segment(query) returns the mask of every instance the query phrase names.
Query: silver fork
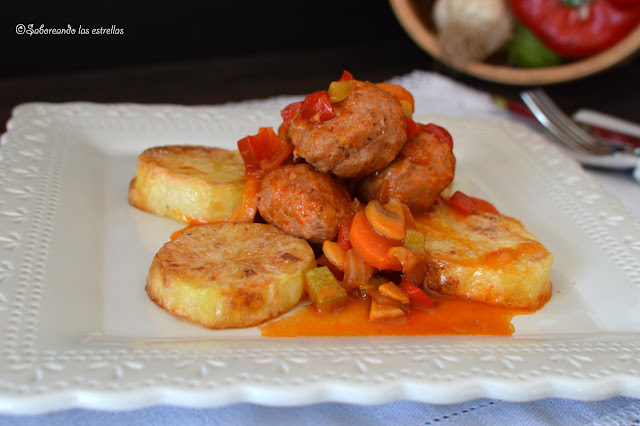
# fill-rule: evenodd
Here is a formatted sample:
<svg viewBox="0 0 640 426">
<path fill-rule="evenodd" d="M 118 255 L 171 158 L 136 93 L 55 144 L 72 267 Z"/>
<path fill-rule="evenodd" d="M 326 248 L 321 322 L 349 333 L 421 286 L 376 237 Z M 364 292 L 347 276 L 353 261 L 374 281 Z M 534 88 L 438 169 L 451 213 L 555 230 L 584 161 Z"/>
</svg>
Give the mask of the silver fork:
<svg viewBox="0 0 640 426">
<path fill-rule="evenodd" d="M 625 144 L 602 140 L 587 133 L 566 115 L 559 108 L 541 88 L 529 91 L 525 91 L 521 93 L 521 98 L 541 124 L 560 142 L 566 147 L 581 154 L 586 154 L 592 156 L 618 156 L 621 154 L 629 154 L 640 157 L 640 148 L 634 148 Z"/>
</svg>

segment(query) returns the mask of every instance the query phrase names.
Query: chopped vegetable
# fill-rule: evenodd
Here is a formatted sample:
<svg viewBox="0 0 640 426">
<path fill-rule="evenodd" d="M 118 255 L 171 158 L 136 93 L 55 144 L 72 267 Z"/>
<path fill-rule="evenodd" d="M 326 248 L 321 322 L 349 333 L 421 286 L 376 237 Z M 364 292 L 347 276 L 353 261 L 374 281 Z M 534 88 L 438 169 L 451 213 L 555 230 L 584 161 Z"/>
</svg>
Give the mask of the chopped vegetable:
<svg viewBox="0 0 640 426">
<path fill-rule="evenodd" d="M 377 83 L 377 86 L 383 90 L 388 92 L 394 95 L 400 102 L 402 106 L 405 117 L 411 119 L 415 108 L 415 101 L 413 95 L 408 91 L 400 85 L 388 83 Z"/>
<path fill-rule="evenodd" d="M 389 249 L 400 246 L 400 243 L 391 240 L 376 232 L 371 226 L 367 220 L 364 211 L 360 210 L 354 216 L 349 231 L 349 236 L 351 244 L 357 251 L 360 256 L 370 265 L 381 270 L 393 270 L 398 271 L 402 270 L 402 266 L 396 259 L 389 256 L 388 253 Z"/>
<path fill-rule="evenodd" d="M 450 133 L 444 128 L 440 126 L 436 125 L 432 123 L 428 123 L 430 124 L 424 125 L 420 124 L 419 126 L 421 131 L 426 132 L 432 134 L 440 141 L 446 143 L 451 147 L 453 147 L 453 139 Z"/>
<path fill-rule="evenodd" d="M 286 133 L 288 133 L 290 126 L 296 115 L 300 112 L 303 102 L 304 101 L 298 101 L 300 102 L 295 102 L 285 107 L 281 112 L 281 116 L 283 119 L 282 130 Z"/>
<path fill-rule="evenodd" d="M 260 188 L 260 181 L 254 176 L 249 176 L 245 185 L 245 188 L 239 201 L 234 210 L 226 221 L 228 222 L 243 223 L 249 223 L 253 222 L 257 211 L 257 194 Z"/>
<path fill-rule="evenodd" d="M 402 203 L 401 204 L 404 215 L 405 223 L 406 228 L 409 229 L 415 230 L 416 226 L 414 218 L 409 208 L 406 204 Z"/>
<path fill-rule="evenodd" d="M 410 300 L 408 296 L 395 284 L 392 282 L 386 282 L 378 287 L 378 291 L 387 297 L 401 304 L 409 304 Z"/>
<path fill-rule="evenodd" d="M 404 247 L 395 247 L 389 250 L 388 255 L 398 261 L 402 266 L 402 273 L 403 279 L 408 281 L 417 285 L 422 285 L 426 277 L 429 265 L 428 264 L 428 258 L 425 251 L 415 253 L 410 251 Z"/>
<path fill-rule="evenodd" d="M 404 317 L 405 313 L 404 311 L 395 305 L 390 303 L 382 303 L 372 300 L 371 303 L 369 316 L 371 320 L 376 321 L 387 321 Z"/>
<path fill-rule="evenodd" d="M 323 91 L 317 91 L 307 95 L 301 107 L 300 113 L 300 117 L 305 120 L 317 124 L 321 124 L 336 117 L 332 106 L 326 91 L 322 90 Z"/>
<path fill-rule="evenodd" d="M 353 89 L 354 85 L 354 80 L 347 80 L 345 81 L 334 81 L 330 83 L 327 93 L 331 104 L 335 104 L 344 100 L 349 96 Z"/>
<path fill-rule="evenodd" d="M 431 300 L 425 292 L 418 287 L 408 282 L 403 280 L 398 286 L 400 290 L 404 292 L 408 297 L 412 305 L 419 308 L 426 309 L 434 309 L 435 306 Z"/>
<path fill-rule="evenodd" d="M 570 58 L 581 58 L 601 52 L 618 42 L 637 26 L 640 21 L 640 2 L 623 0 L 587 0 L 573 1 L 545 0 L 508 0 L 511 9 L 521 23 L 534 33 L 541 42 L 558 55 Z"/>
<path fill-rule="evenodd" d="M 341 248 L 338 243 L 327 240 L 325 240 L 323 244 L 322 249 L 323 253 L 329 261 L 333 265 L 339 270 L 343 272 L 345 271 L 346 257 L 347 251 Z"/>
<path fill-rule="evenodd" d="M 460 213 L 465 215 L 469 215 L 473 213 L 475 209 L 475 204 L 473 199 L 460 191 L 456 191 L 449 199 L 449 205 L 455 210 Z"/>
<path fill-rule="evenodd" d="M 433 7 L 433 15 L 434 23 L 438 32 L 437 41 L 443 56 L 450 62 L 456 64 L 462 64 L 476 60 L 483 60 L 503 47 L 510 38 L 514 21 L 505 0 L 437 0 Z"/>
<path fill-rule="evenodd" d="M 292 144 L 286 142 L 276 135 L 272 128 L 261 128 L 257 134 L 248 136 L 238 141 L 238 149 L 245 163 L 245 175 L 248 177 L 252 176 L 258 179 L 262 179 L 267 173 L 281 165 L 291 154 L 294 148 Z"/>
<path fill-rule="evenodd" d="M 420 252 L 425 252 L 425 237 L 423 233 L 412 229 L 407 229 L 404 240 L 404 247 L 410 251 L 415 253 Z"/>
<path fill-rule="evenodd" d="M 473 199 L 474 203 L 474 212 L 483 212 L 495 214 L 499 214 L 499 211 L 489 202 L 485 200 L 473 197 L 470 197 Z"/>
<path fill-rule="evenodd" d="M 517 25 L 513 37 L 509 43 L 507 49 L 507 56 L 509 62 L 519 67 L 526 68 L 538 68 L 552 66 L 560 64 L 565 60 L 562 57 L 551 50 L 538 39 L 532 32 L 522 25 Z"/>
<path fill-rule="evenodd" d="M 353 247 L 352 246 L 349 237 L 349 226 L 348 224 L 340 223 L 338 229 L 338 243 L 340 247 L 344 250 L 348 250 Z"/>
<path fill-rule="evenodd" d="M 405 224 L 404 215 L 401 207 L 398 206 L 399 210 L 393 211 L 384 207 L 376 200 L 373 200 L 369 202 L 365 208 L 365 215 L 369 223 L 374 230 L 385 237 L 395 241 L 403 241 L 405 234 Z"/>
<path fill-rule="evenodd" d="M 369 283 L 374 272 L 374 268 L 365 262 L 355 249 L 352 248 L 346 252 L 343 285 L 346 289 L 353 289 L 361 286 L 364 284 Z"/>
<path fill-rule="evenodd" d="M 352 80 L 354 79 L 353 75 L 349 72 L 345 70 L 343 70 L 343 73 L 339 81 L 347 81 Z"/>
<path fill-rule="evenodd" d="M 420 134 L 420 127 L 410 118 L 405 116 L 406 124 L 407 140 L 408 140 L 412 139 Z"/>
<path fill-rule="evenodd" d="M 344 277 L 344 273 L 335 267 L 327 258 L 324 254 L 317 259 L 316 260 L 317 265 L 320 266 L 326 266 L 332 273 L 336 279 L 340 282 L 342 281 Z"/>
<path fill-rule="evenodd" d="M 327 266 L 323 266 L 305 271 L 305 287 L 316 309 L 321 312 L 330 311 L 346 304 L 348 297 L 347 293 L 331 272 Z"/>
</svg>

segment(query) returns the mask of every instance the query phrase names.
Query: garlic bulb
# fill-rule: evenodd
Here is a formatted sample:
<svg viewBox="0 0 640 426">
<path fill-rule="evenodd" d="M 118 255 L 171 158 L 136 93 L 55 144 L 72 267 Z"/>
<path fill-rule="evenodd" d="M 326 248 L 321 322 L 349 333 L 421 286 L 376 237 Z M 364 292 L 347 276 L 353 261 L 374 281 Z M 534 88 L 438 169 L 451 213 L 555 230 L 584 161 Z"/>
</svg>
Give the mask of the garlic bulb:
<svg viewBox="0 0 640 426">
<path fill-rule="evenodd" d="M 505 0 L 436 0 L 433 9 L 433 18 L 438 34 L 437 38 L 439 46 L 445 59 L 454 64 L 463 64 L 469 61 L 484 59 L 504 46 L 510 38 L 514 27 L 514 20 Z"/>
</svg>

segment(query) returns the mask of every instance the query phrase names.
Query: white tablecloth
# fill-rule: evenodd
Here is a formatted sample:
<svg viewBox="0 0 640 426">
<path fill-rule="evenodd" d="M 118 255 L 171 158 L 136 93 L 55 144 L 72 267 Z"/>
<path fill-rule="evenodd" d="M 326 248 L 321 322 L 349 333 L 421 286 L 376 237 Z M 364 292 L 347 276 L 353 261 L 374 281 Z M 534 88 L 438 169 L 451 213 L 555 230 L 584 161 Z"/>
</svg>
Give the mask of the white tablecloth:
<svg viewBox="0 0 640 426">
<path fill-rule="evenodd" d="M 588 424 L 614 424 L 627 425 L 640 423 L 640 399 L 617 397 L 608 400 L 596 402 L 585 402 L 557 399 L 549 399 L 524 403 L 515 403 L 486 399 L 475 400 L 453 405 L 434 405 L 405 401 L 373 406 L 364 406 L 328 403 L 300 407 L 278 408 L 247 404 L 242 404 L 210 409 L 192 409 L 163 406 L 123 412 L 115 411 L 69 410 L 34 416 L 0 416 L 0 424 L 40 425 L 107 424 L 211 424 L 249 424 L 272 425 L 294 424 L 303 425 L 318 424 L 385 425 L 389 424 L 418 425 L 449 424 L 489 425 L 498 424 L 547 424 L 551 425 Z M 493 105 L 488 95 L 462 86 L 449 79 L 436 74 L 418 71 L 392 80 L 404 85 L 413 92 L 416 99 L 416 111 L 446 116 L 469 117 L 493 117 L 497 115 L 508 116 Z M 634 181 L 631 171 L 617 171 L 589 170 L 605 190 L 617 197 L 633 214 L 640 217 L 640 183 Z"/>
</svg>

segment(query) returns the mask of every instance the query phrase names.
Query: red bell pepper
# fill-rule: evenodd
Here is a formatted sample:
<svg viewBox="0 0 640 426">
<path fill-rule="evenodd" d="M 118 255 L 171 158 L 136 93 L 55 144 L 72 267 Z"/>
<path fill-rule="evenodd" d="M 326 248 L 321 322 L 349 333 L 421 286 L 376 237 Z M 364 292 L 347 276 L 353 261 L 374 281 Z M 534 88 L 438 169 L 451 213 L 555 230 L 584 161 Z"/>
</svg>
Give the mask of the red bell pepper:
<svg viewBox="0 0 640 426">
<path fill-rule="evenodd" d="M 407 140 L 410 140 L 417 136 L 420 132 L 421 131 L 419 125 L 416 123 L 411 119 L 407 117 L 405 117 L 406 124 Z"/>
<path fill-rule="evenodd" d="M 473 199 L 460 191 L 456 191 L 449 199 L 449 205 L 455 210 L 460 213 L 464 215 L 469 215 L 475 212 L 475 203 Z"/>
<path fill-rule="evenodd" d="M 245 173 L 247 177 L 253 177 L 259 180 L 270 171 L 276 168 L 280 165 L 290 156 L 294 149 L 293 145 L 284 141 L 276 135 L 272 128 L 261 128 L 257 134 L 248 136 L 238 141 L 238 149 L 245 163 Z"/>
<path fill-rule="evenodd" d="M 433 134 L 438 140 L 447 144 L 451 147 L 453 147 L 453 139 L 450 133 L 444 128 L 440 126 L 436 125 L 432 123 L 426 125 L 420 124 L 419 126 L 421 131 Z"/>
<path fill-rule="evenodd" d="M 281 112 L 281 116 L 283 119 L 283 125 L 282 129 L 286 133 L 288 133 L 290 126 L 296 115 L 300 112 L 303 102 L 304 101 L 298 101 L 300 102 L 295 102 L 285 107 Z"/>
<path fill-rule="evenodd" d="M 316 124 L 321 124 L 335 117 L 335 114 L 333 108 L 326 91 L 322 90 L 307 95 L 301 107 L 300 116 L 303 119 Z"/>
<path fill-rule="evenodd" d="M 339 247 L 346 251 L 352 248 L 352 245 L 349 238 L 349 224 L 340 223 L 338 229 L 338 243 Z"/>
<path fill-rule="evenodd" d="M 349 81 L 354 79 L 353 75 L 349 72 L 345 70 L 343 70 L 343 73 L 341 77 L 338 81 Z"/>
<path fill-rule="evenodd" d="M 402 292 L 407 295 L 412 305 L 419 308 L 427 309 L 431 309 L 436 308 L 434 304 L 426 293 L 418 287 L 414 285 L 407 281 L 403 280 L 398 286 Z"/>
<path fill-rule="evenodd" d="M 603 51 L 623 38 L 640 23 L 640 2 L 628 0 L 509 0 L 511 9 L 520 22 L 530 30 L 550 49 L 558 55 L 569 58 L 578 58 L 588 56 Z"/>
</svg>

